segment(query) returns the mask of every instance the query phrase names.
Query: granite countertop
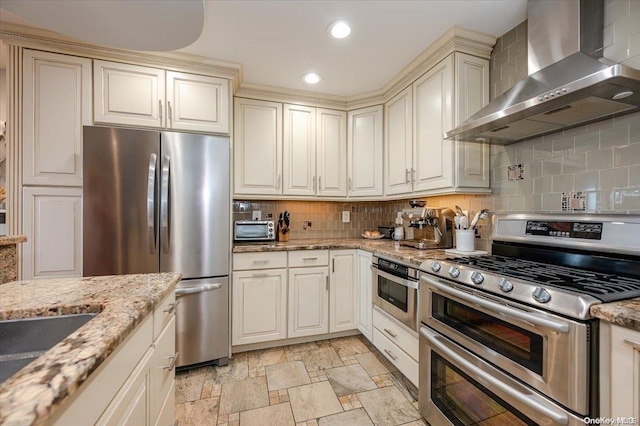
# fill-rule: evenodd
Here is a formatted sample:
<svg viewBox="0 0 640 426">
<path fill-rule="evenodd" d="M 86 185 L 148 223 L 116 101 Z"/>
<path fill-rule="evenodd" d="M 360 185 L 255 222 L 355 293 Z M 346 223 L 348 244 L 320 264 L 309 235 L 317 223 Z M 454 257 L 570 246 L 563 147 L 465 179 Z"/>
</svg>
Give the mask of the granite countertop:
<svg viewBox="0 0 640 426">
<path fill-rule="evenodd" d="M 11 245 L 24 242 L 27 240 L 26 236 L 22 235 L 15 235 L 13 236 L 0 236 L 0 246 L 4 246 Z"/>
<path fill-rule="evenodd" d="M 590 312 L 593 317 L 604 320 L 613 324 L 639 331 L 640 331 L 640 298 L 632 299 L 591 306 Z"/>
<path fill-rule="evenodd" d="M 127 336 L 175 287 L 181 276 L 177 273 L 131 275 L 24 281 L 11 282 L 0 286 L 0 320 L 84 313 L 99 313 L 95 317 L 65 339 L 0 385 L 0 424 L 22 424 L 44 423 L 68 396 L 72 395 L 88 377 L 118 346 Z"/>
<path fill-rule="evenodd" d="M 363 249 L 371 252 L 375 254 L 399 260 L 407 263 L 414 264 L 419 266 L 423 261 L 430 259 L 439 259 L 448 256 L 443 249 L 436 249 L 420 250 L 409 247 L 401 246 L 398 242 L 387 239 L 380 239 L 348 238 L 346 239 L 306 239 L 294 240 L 287 242 L 276 242 L 267 244 L 263 243 L 236 243 L 233 248 L 233 253 L 239 253 L 273 251 L 306 250 L 321 249 Z"/>
</svg>

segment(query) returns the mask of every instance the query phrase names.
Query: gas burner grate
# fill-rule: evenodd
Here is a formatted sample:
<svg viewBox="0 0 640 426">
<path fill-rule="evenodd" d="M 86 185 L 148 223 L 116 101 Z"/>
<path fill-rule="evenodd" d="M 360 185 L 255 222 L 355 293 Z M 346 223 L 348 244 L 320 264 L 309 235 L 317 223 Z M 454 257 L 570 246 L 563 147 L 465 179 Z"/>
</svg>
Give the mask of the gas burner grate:
<svg viewBox="0 0 640 426">
<path fill-rule="evenodd" d="M 472 266 L 480 271 L 485 271 L 538 284 L 569 290 L 593 296 L 605 302 L 640 296 L 640 279 L 612 274 L 601 273 L 585 270 L 496 255 L 485 255 L 487 256 L 461 257 L 448 259 L 455 264 Z"/>
</svg>

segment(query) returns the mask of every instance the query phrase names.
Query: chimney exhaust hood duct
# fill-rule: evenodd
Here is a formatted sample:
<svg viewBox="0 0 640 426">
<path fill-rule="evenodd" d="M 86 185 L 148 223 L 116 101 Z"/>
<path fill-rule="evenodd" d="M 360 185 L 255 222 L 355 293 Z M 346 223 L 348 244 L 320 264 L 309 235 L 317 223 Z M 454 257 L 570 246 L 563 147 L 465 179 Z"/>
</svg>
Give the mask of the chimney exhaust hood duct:
<svg viewBox="0 0 640 426">
<path fill-rule="evenodd" d="M 529 75 L 456 128 L 444 134 L 445 138 L 451 140 L 486 142 L 505 145 L 612 117 L 630 113 L 640 110 L 640 71 L 621 64 L 613 64 L 602 58 L 604 10 L 603 0 L 528 0 L 528 67 Z"/>
</svg>

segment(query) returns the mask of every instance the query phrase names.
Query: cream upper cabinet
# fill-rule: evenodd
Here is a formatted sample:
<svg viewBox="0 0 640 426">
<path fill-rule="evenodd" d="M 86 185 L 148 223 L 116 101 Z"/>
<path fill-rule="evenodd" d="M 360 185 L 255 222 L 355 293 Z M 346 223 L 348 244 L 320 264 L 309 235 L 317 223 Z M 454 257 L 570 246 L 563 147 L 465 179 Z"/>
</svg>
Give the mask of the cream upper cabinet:
<svg viewBox="0 0 640 426">
<path fill-rule="evenodd" d="M 283 147 L 282 132 L 282 104 L 273 102 L 235 98 L 234 117 L 234 194 L 243 195 L 280 195 L 282 191 L 282 151 Z"/>
<path fill-rule="evenodd" d="M 227 79 L 192 74 L 167 71 L 166 76 L 167 126 L 170 129 L 229 134 L 229 83 Z"/>
<path fill-rule="evenodd" d="M 357 250 L 356 255 L 356 292 L 357 314 L 357 320 L 358 328 L 365 337 L 372 342 L 372 321 L 373 309 L 372 294 L 373 290 L 371 265 L 373 256 L 372 253 L 364 250 Z"/>
<path fill-rule="evenodd" d="M 347 113 L 342 111 L 317 108 L 316 113 L 316 172 L 317 176 L 316 193 L 317 197 L 344 197 L 348 194 L 346 190 L 347 184 L 346 174 L 347 164 L 347 140 L 346 133 Z"/>
<path fill-rule="evenodd" d="M 414 192 L 463 192 L 489 188 L 489 157 L 488 144 L 460 143 L 443 139 L 443 133 L 453 128 L 488 103 L 488 60 L 454 52 L 413 83 L 414 154 L 413 165 L 415 169 Z"/>
<path fill-rule="evenodd" d="M 413 164 L 413 95 L 412 88 L 408 87 L 385 104 L 385 139 L 384 143 L 385 161 L 385 194 L 390 195 L 411 193 L 413 189 L 412 180 L 415 172 Z"/>
<path fill-rule="evenodd" d="M 288 326 L 288 338 L 322 334 L 326 334 L 329 330 L 328 324 L 329 302 L 329 286 L 328 267 L 317 267 L 290 268 L 288 272 L 288 303 L 289 307 Z"/>
<path fill-rule="evenodd" d="M 229 134 L 229 87 L 228 80 L 214 77 L 168 71 L 155 68 L 98 60 L 94 60 L 94 118 L 97 123 L 115 124 L 131 126 L 150 127 L 213 133 Z"/>
<path fill-rule="evenodd" d="M 25 50 L 23 58 L 23 168 L 23 185 L 82 186 L 82 147 L 83 125 L 91 125 L 91 60 L 72 56 L 37 51 Z"/>
<path fill-rule="evenodd" d="M 311 196 L 315 195 L 317 182 L 316 167 L 316 108 L 285 104 L 283 110 L 284 114 L 283 121 L 283 195 L 306 195 Z"/>
<path fill-rule="evenodd" d="M 353 197 L 374 197 L 383 195 L 383 162 L 382 158 L 383 150 L 382 124 L 383 106 L 379 105 L 348 112 L 348 133 L 347 137 L 348 151 L 348 196 Z"/>
<path fill-rule="evenodd" d="M 163 111 L 165 107 L 165 71 L 161 69 L 111 62 L 94 60 L 94 118 L 96 123 L 107 123 L 148 127 L 165 127 L 165 115 Z"/>
<path fill-rule="evenodd" d="M 329 332 L 335 332 L 357 329 L 356 286 L 356 249 L 349 249 L 347 250 L 340 250 L 330 251 L 330 285 L 329 316 Z"/>
</svg>

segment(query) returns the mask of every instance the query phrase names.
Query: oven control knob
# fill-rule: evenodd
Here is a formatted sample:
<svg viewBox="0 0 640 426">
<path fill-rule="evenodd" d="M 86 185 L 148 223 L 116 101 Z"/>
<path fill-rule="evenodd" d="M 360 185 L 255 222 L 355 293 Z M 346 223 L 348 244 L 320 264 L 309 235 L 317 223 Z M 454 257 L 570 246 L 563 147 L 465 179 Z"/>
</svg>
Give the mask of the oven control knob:
<svg viewBox="0 0 640 426">
<path fill-rule="evenodd" d="M 433 262 L 431 266 L 432 271 L 436 272 L 440 271 L 441 267 L 441 265 L 437 262 Z"/>
<path fill-rule="evenodd" d="M 512 283 L 508 280 L 504 278 L 500 281 L 499 288 L 504 292 L 510 292 L 514 287 Z"/>
<path fill-rule="evenodd" d="M 532 295 L 534 299 L 540 303 L 546 303 L 550 301 L 551 297 L 547 290 L 546 290 L 542 288 L 538 287 L 534 290 Z"/>
<path fill-rule="evenodd" d="M 484 280 L 484 278 L 482 274 L 478 272 L 473 272 L 471 275 L 471 279 L 473 283 L 477 285 L 481 284 Z"/>
<path fill-rule="evenodd" d="M 453 278 L 455 278 L 459 277 L 460 273 L 460 271 L 459 269 L 455 267 L 451 267 L 448 271 L 449 275 Z"/>
</svg>

